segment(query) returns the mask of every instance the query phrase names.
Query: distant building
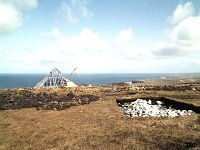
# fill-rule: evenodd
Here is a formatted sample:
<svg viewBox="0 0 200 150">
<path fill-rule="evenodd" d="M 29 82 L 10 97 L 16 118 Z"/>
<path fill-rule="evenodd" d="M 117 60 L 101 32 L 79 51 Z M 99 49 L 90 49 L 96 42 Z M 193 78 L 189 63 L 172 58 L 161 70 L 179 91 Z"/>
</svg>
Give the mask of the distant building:
<svg viewBox="0 0 200 150">
<path fill-rule="evenodd" d="M 47 76 L 43 78 L 43 79 L 34 86 L 34 88 L 38 88 L 43 87 L 41 88 L 56 87 L 60 86 L 71 87 L 77 87 L 77 86 L 74 82 L 70 81 L 67 77 L 63 76 L 61 76 L 61 71 L 56 68 L 52 69 L 50 72 L 50 76 Z"/>
<path fill-rule="evenodd" d="M 60 76 L 61 72 L 61 71 L 56 68 L 55 68 L 51 70 L 50 73 L 51 76 L 56 76 L 54 77 Z"/>
</svg>

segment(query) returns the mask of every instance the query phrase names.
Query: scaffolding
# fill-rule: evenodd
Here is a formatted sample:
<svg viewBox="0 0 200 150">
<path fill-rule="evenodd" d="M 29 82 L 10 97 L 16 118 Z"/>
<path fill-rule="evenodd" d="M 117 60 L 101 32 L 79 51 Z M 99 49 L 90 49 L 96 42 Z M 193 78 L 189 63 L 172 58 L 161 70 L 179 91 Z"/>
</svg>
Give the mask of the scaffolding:
<svg viewBox="0 0 200 150">
<path fill-rule="evenodd" d="M 52 69 L 50 72 L 50 76 L 47 76 L 45 77 L 34 86 L 34 88 L 39 88 L 41 87 L 46 88 L 51 87 L 51 88 L 60 86 L 71 87 L 77 87 L 77 86 L 74 82 L 70 81 L 67 77 L 63 76 L 61 76 L 61 71 L 56 68 Z"/>
</svg>

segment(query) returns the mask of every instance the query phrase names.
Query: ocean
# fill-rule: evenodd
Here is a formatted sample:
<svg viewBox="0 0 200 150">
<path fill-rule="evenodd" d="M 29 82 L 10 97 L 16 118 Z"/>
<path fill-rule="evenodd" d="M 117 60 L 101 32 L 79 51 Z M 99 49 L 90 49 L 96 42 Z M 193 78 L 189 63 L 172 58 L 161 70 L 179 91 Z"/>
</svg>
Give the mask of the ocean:
<svg viewBox="0 0 200 150">
<path fill-rule="evenodd" d="M 74 83 L 78 84 L 82 84 L 103 85 L 108 85 L 112 83 L 124 82 L 128 82 L 140 80 L 145 80 L 158 79 L 162 77 L 171 76 L 173 75 L 171 74 L 134 74 L 129 73 L 125 74 L 112 74 L 110 73 L 106 74 L 101 73 L 103 74 L 98 73 L 100 74 L 75 74 L 70 78 Z M 46 76 L 50 74 L 0 74 L 0 88 L 30 88 L 34 86 L 35 85 Z M 63 75 L 68 76 L 68 74 L 61 74 Z"/>
</svg>

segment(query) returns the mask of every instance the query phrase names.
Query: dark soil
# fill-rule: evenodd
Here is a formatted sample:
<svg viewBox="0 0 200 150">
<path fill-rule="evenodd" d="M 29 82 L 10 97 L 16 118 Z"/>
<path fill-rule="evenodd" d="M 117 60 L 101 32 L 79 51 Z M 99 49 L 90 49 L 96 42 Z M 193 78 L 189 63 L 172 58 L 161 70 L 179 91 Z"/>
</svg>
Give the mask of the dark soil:
<svg viewBox="0 0 200 150">
<path fill-rule="evenodd" d="M 29 90 L 5 90 L 0 92 L 0 110 L 13 109 L 30 108 L 34 107 L 38 109 L 53 110 L 63 110 L 68 108 L 72 106 L 82 105 L 90 103 L 91 101 L 95 101 L 99 99 L 99 97 L 97 96 L 87 94 L 85 95 L 76 95 L 71 92 L 61 95 L 56 94 L 58 93 L 52 93 L 48 94 L 44 92 L 34 93 Z"/>
<path fill-rule="evenodd" d="M 191 84 L 193 83 L 189 84 L 173 85 L 145 85 L 145 90 L 155 90 L 170 91 L 188 91 L 195 90 L 200 91 L 200 86 L 198 84 L 194 83 L 193 84 Z M 143 87 L 143 85 L 140 86 Z"/>
</svg>

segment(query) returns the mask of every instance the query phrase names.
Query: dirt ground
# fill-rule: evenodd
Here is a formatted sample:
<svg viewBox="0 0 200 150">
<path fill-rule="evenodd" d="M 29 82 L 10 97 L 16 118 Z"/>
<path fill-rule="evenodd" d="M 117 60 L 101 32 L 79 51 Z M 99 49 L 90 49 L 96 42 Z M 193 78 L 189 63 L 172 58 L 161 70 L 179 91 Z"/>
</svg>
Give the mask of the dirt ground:
<svg viewBox="0 0 200 150">
<path fill-rule="evenodd" d="M 9 109 L 0 111 L 0 150 L 18 150 L 27 149 L 40 150 L 47 149 L 51 150 L 84 149 L 113 149 L 111 150 L 120 149 L 145 149 L 149 150 L 156 149 L 188 149 L 195 150 L 200 149 L 200 114 L 195 114 L 191 116 L 184 116 L 172 118 L 162 117 L 147 117 L 127 118 L 121 111 L 116 102 L 116 99 L 127 98 L 156 96 L 157 97 L 162 96 L 174 99 L 197 106 L 200 106 L 200 92 L 198 89 L 200 86 L 199 82 L 168 84 L 163 84 L 170 86 L 167 88 L 157 82 L 154 84 L 151 82 L 143 83 L 131 85 L 117 84 L 109 86 L 102 86 L 70 88 L 44 89 L 29 89 L 35 93 L 41 92 L 50 93 L 54 92 L 59 95 L 66 94 L 70 92 L 74 93 L 75 95 L 88 94 L 100 97 L 97 101 L 92 101 L 90 104 L 78 105 L 68 108 L 65 110 L 38 110 L 35 108 Z M 152 88 L 145 89 L 146 86 L 151 87 L 159 87 L 158 89 Z M 189 85 L 189 89 L 185 88 L 186 85 Z M 15 89 L 19 91 L 25 89 Z"/>
</svg>

